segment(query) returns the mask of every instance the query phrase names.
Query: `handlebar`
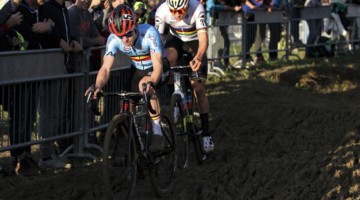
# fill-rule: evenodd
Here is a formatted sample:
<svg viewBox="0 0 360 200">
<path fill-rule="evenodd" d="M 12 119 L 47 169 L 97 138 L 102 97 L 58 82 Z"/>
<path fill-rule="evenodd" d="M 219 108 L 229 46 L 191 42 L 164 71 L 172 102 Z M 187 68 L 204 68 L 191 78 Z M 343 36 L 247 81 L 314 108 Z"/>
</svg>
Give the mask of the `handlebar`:
<svg viewBox="0 0 360 200">
<path fill-rule="evenodd" d="M 155 114 L 156 112 L 152 107 L 150 101 L 148 101 L 148 97 L 146 94 L 147 83 L 144 83 L 142 86 L 142 92 L 130 92 L 126 91 L 116 92 L 105 92 L 101 90 L 101 91 L 97 93 L 98 98 L 99 97 L 112 96 L 117 96 L 121 98 L 122 99 L 131 99 L 133 100 L 138 99 L 142 97 L 145 103 L 147 103 L 148 107 L 148 109 L 151 113 Z M 98 107 L 98 99 L 99 98 L 95 99 L 93 97 L 95 90 L 95 86 L 91 86 L 91 89 L 87 97 L 87 104 L 91 103 L 90 104 L 92 112 L 96 115 L 100 115 L 101 114 Z"/>
<path fill-rule="evenodd" d="M 171 70 L 175 72 L 181 74 L 179 75 L 184 76 L 196 79 L 200 84 L 201 82 L 201 78 L 199 76 L 197 70 L 196 72 L 192 71 L 191 67 L 188 65 L 183 65 L 179 66 L 176 66 L 170 67 Z"/>
</svg>

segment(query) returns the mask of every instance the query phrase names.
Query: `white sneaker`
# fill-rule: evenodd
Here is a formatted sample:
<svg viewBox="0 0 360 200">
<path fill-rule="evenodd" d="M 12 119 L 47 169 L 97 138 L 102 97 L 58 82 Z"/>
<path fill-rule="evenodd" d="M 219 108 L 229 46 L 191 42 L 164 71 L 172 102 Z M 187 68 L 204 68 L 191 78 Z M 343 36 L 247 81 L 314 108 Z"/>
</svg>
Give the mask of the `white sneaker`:
<svg viewBox="0 0 360 200">
<path fill-rule="evenodd" d="M 50 168 L 55 169 L 69 169 L 71 168 L 71 164 L 63 161 L 58 157 L 55 155 L 51 155 L 51 158 L 47 160 L 43 160 L 42 158 L 39 160 L 38 167 L 44 169 Z"/>
<path fill-rule="evenodd" d="M 203 142 L 203 149 L 205 153 L 209 153 L 213 151 L 214 149 L 214 143 L 211 136 L 205 136 L 202 138 Z"/>
</svg>

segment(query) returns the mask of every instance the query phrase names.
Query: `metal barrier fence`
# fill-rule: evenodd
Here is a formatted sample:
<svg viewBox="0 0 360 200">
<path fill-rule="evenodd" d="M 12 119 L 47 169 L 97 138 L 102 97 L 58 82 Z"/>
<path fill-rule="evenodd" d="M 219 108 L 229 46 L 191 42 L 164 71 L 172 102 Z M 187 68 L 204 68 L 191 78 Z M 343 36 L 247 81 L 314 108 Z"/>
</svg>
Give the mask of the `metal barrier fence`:
<svg viewBox="0 0 360 200">
<path fill-rule="evenodd" d="M 77 57 L 77 66 L 74 73 L 68 74 L 64 66 L 64 54 L 58 49 L 47 50 L 6 52 L 0 53 L 0 152 L 9 150 L 15 152 L 19 149 L 32 145 L 57 141 L 60 147 L 64 147 L 63 155 L 77 157 L 88 157 L 95 158 L 90 154 L 83 150 L 89 148 L 95 148 L 101 151 L 100 147 L 88 143 L 87 137 L 91 132 L 104 128 L 118 109 L 114 106 L 100 106 L 100 108 L 107 107 L 103 111 L 101 117 L 95 117 L 86 107 L 84 93 L 90 83 L 94 83 L 97 72 L 90 72 L 88 67 L 90 50 L 85 52 Z M 114 65 L 109 82 L 104 89 L 107 91 L 119 91 L 127 80 L 127 76 L 130 59 L 123 54 L 119 54 Z M 106 99 L 100 104 L 113 105 L 117 105 L 116 99 Z M 6 141 L 10 138 L 10 143 Z M 71 154 L 69 150 L 73 150 Z"/>
<path fill-rule="evenodd" d="M 360 5 L 347 4 L 347 9 L 346 18 L 351 21 L 348 30 L 350 37 L 341 36 L 337 30 L 339 27 L 334 27 L 335 30 L 330 34 L 326 31 L 324 26 L 331 21 L 335 20 L 332 11 L 332 5 L 328 5 L 319 7 L 310 7 L 296 8 L 289 10 L 276 10 L 269 12 L 262 10 L 256 10 L 253 16 L 245 16 L 242 12 L 237 13 L 228 11 L 221 11 L 216 13 L 218 18 L 210 20 L 214 23 L 209 27 L 209 47 L 207 53 L 209 60 L 210 72 L 214 73 L 221 77 L 222 72 L 220 73 L 226 64 L 224 59 L 233 58 L 240 59 L 233 64 L 235 68 L 246 67 L 248 60 L 246 55 L 253 55 L 250 57 L 256 57 L 256 55 L 265 54 L 267 58 L 281 59 L 293 54 L 293 49 L 299 47 L 296 40 L 300 39 L 304 45 L 300 46 L 306 51 L 310 47 L 328 46 L 329 41 L 324 42 L 320 40 L 320 36 L 325 36 L 329 38 L 332 45 L 337 47 L 334 50 L 338 53 L 351 52 L 354 48 L 355 44 L 359 42 L 360 34 Z M 224 37 L 221 29 L 227 29 L 228 37 Z M 308 36 L 313 43 L 306 44 Z M 280 55 L 276 57 L 277 52 L 284 52 Z M 316 28 L 319 28 L 319 32 L 315 32 Z M 299 59 L 300 55 L 295 55 Z M 225 53 L 227 48 L 229 52 Z M 339 25 L 334 22 L 335 26 Z M 229 43 L 227 47 L 226 42 Z"/>
<path fill-rule="evenodd" d="M 0 152 L 9 151 L 15 151 L 32 145 L 57 141 L 60 146 L 67 147 L 61 156 L 96 158 L 85 149 L 94 148 L 101 151 L 99 146 L 88 143 L 88 136 L 105 129 L 107 124 L 118 110 L 118 102 L 116 98 L 101 100 L 102 116 L 95 116 L 90 113 L 85 102 L 84 92 L 90 83 L 94 83 L 97 71 L 89 71 L 90 49 L 78 56 L 77 67 L 74 73 L 68 74 L 64 66 L 64 55 L 60 49 L 50 49 L 48 50 L 5 52 L 0 53 Z M 243 13 L 223 12 L 218 13 L 218 19 L 214 20 L 213 26 L 209 27 L 209 47 L 207 53 L 209 60 L 209 73 L 218 76 L 225 75 L 218 63 L 221 59 L 232 58 L 239 59 L 243 68 L 246 64 L 246 55 L 277 53 L 283 51 L 286 55 L 290 54 L 293 47 L 290 28 L 292 24 L 305 20 L 321 19 L 330 17 L 330 6 L 312 8 L 302 8 L 299 17 L 294 17 L 279 11 L 270 12 L 256 11 L 254 19 L 249 20 L 244 17 Z M 119 91 L 127 80 L 128 69 L 131 60 L 123 54 L 118 54 L 109 82 L 104 90 L 109 91 Z M 359 27 L 360 6 L 349 5 L 347 16 L 352 19 L 349 44 L 353 44 L 359 41 Z M 284 47 L 279 48 L 270 42 L 271 36 L 270 32 L 277 34 L 276 45 L 278 44 L 280 30 L 284 33 L 281 37 L 286 41 Z M 257 46 L 252 44 L 257 34 L 264 38 Z M 255 28 L 267 24 L 266 32 L 257 32 Z M 224 41 L 222 35 L 224 26 L 227 30 L 228 40 Z M 225 42 L 229 42 L 229 54 L 224 53 L 224 46 Z M 166 98 L 165 88 L 160 93 L 163 103 Z"/>
</svg>

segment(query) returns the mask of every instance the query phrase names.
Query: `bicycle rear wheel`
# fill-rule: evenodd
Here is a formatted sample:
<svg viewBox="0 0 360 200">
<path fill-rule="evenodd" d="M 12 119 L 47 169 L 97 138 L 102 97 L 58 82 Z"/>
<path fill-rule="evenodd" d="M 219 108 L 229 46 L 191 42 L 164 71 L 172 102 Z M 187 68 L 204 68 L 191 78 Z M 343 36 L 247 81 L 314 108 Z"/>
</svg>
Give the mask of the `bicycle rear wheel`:
<svg viewBox="0 0 360 200">
<path fill-rule="evenodd" d="M 177 159 L 178 167 L 182 169 L 187 167 L 188 165 L 188 155 L 189 157 L 188 148 L 188 136 L 185 130 L 184 124 L 184 120 L 186 120 L 185 115 L 181 107 L 181 96 L 178 94 L 174 94 L 171 99 L 170 106 L 170 112 L 173 117 L 174 123 L 174 130 L 176 135 L 177 145 Z"/>
<path fill-rule="evenodd" d="M 105 190 L 105 193 L 108 199 L 130 199 L 133 194 L 136 181 L 137 173 L 137 168 L 136 159 L 137 157 L 134 139 L 131 131 L 129 131 L 128 117 L 125 115 L 116 115 L 109 124 L 105 135 L 104 146 L 104 153 L 102 169 L 103 173 L 103 178 Z"/>
<path fill-rule="evenodd" d="M 159 155 L 155 155 L 155 164 L 151 167 L 150 172 L 150 177 L 153 188 L 158 196 L 163 197 L 170 195 L 174 187 L 175 180 L 175 174 L 177 166 L 176 161 L 177 163 L 176 144 L 176 136 L 174 131 L 173 124 L 172 120 L 166 112 L 162 111 L 160 123 L 161 123 L 161 127 L 164 139 L 164 149 Z"/>
</svg>

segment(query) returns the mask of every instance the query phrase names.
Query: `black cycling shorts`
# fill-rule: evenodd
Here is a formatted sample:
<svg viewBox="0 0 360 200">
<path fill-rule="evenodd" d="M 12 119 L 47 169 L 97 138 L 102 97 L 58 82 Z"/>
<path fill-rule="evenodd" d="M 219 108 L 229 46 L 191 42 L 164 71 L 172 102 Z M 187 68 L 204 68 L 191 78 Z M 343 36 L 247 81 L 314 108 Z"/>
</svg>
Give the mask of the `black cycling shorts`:
<svg viewBox="0 0 360 200">
<path fill-rule="evenodd" d="M 178 53 L 178 56 L 177 65 L 189 65 L 189 63 L 196 54 L 197 50 L 198 50 L 199 44 L 198 40 L 184 42 L 178 38 L 174 36 L 170 36 L 166 41 L 164 48 L 166 49 L 167 48 L 171 47 L 176 49 Z M 202 58 L 201 62 L 202 62 L 201 68 L 198 72 L 199 77 L 206 79 L 208 70 L 207 59 L 206 53 L 205 53 Z"/>
</svg>

